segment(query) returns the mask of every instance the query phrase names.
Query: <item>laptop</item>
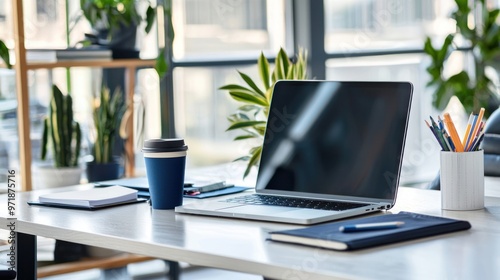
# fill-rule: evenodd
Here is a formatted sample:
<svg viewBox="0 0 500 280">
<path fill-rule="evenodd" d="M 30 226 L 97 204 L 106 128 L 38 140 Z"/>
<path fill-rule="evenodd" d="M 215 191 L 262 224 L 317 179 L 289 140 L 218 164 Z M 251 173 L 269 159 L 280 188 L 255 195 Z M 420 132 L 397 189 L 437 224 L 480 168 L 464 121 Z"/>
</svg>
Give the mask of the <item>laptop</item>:
<svg viewBox="0 0 500 280">
<path fill-rule="evenodd" d="M 334 220 L 392 208 L 395 203 L 399 181 L 413 89 L 410 82 L 350 82 L 328 81 L 296 81 L 286 80 L 275 83 L 264 139 L 254 194 L 225 198 L 210 202 L 186 204 L 175 208 L 175 212 L 299 224 L 311 224 Z"/>
</svg>

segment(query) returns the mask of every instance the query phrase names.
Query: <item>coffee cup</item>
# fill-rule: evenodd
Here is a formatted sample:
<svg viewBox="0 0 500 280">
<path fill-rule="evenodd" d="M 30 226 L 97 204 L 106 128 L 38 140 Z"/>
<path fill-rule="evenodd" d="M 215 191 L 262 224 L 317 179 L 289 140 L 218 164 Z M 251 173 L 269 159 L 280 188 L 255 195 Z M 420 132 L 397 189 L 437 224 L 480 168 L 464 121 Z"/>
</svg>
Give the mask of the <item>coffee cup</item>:
<svg viewBox="0 0 500 280">
<path fill-rule="evenodd" d="M 182 205 L 186 158 L 188 148 L 183 139 L 175 138 L 171 139 L 150 139 L 145 141 L 142 151 L 144 156 L 150 195 L 151 204 L 153 209 L 173 209 L 177 206 Z"/>
</svg>

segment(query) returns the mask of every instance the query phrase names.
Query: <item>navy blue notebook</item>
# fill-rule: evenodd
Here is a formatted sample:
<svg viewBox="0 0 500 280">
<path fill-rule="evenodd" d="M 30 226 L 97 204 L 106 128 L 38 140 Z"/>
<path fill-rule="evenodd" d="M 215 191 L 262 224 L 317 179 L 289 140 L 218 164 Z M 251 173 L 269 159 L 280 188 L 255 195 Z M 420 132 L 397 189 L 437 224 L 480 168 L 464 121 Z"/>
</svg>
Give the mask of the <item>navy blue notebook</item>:
<svg viewBox="0 0 500 280">
<path fill-rule="evenodd" d="M 270 239 L 276 241 L 292 243 L 337 250 L 353 250 L 410 240 L 425 237 L 469 229 L 471 227 L 470 223 L 466 221 L 414 213 L 408 212 L 400 212 L 397 214 L 388 214 L 348 220 L 324 224 L 293 230 L 275 231 L 270 233 Z M 404 225 L 391 229 L 376 230 L 353 232 L 342 232 L 340 228 L 348 225 L 373 223 L 392 222 L 399 222 L 404 222 Z"/>
</svg>

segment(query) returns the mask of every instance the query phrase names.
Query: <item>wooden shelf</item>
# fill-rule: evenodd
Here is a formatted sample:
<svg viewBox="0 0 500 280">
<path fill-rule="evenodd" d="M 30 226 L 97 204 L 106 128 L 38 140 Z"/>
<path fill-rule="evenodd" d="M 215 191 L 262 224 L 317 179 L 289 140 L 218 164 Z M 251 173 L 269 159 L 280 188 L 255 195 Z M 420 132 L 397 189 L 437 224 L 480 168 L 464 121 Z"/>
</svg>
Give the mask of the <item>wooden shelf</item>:
<svg viewBox="0 0 500 280">
<path fill-rule="evenodd" d="M 115 59 L 113 60 L 70 60 L 54 62 L 39 62 L 27 63 L 25 67 L 26 70 L 51 69 L 58 68 L 86 67 L 103 68 L 125 68 L 130 67 L 141 68 L 154 67 L 156 60 L 154 59 Z M 6 64 L 0 63 L 0 68 L 7 68 Z M 13 65 L 14 70 L 15 65 Z"/>
<path fill-rule="evenodd" d="M 132 67 L 136 68 L 145 67 L 153 67 L 155 63 L 155 59 L 149 59 L 145 60 L 141 59 L 116 59 L 114 60 L 72 60 L 53 62 L 45 62 L 29 63 L 26 65 L 26 69 L 30 70 L 59 68 L 84 67 L 109 68 L 127 68 Z"/>
<path fill-rule="evenodd" d="M 17 109 L 20 152 L 21 191 L 32 191 L 31 160 L 32 162 L 30 131 L 28 79 L 27 74 L 28 70 L 81 67 L 102 68 L 124 68 L 126 81 L 125 87 L 128 115 L 133 116 L 133 101 L 135 82 L 135 76 L 137 69 L 153 67 L 155 64 L 155 59 L 127 59 L 105 60 L 71 60 L 52 62 L 27 62 L 26 57 L 24 26 L 23 17 L 24 17 L 22 1 L 13 1 L 12 3 L 14 22 L 15 55 L 16 63 L 13 67 L 16 73 L 16 89 L 18 105 Z M 126 176 L 133 176 L 135 163 L 134 152 L 133 117 L 126 122 L 126 129 L 128 133 L 125 143 L 125 170 Z M 4 68 L 7 66 L 2 63 L 0 67 Z"/>
</svg>

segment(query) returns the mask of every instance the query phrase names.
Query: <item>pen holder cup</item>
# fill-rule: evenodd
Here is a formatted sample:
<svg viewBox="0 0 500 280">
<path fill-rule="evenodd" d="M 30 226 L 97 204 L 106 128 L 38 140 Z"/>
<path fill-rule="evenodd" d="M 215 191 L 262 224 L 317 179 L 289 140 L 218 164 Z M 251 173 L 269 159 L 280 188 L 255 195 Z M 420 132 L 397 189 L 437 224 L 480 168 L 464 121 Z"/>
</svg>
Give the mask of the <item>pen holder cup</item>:
<svg viewBox="0 0 500 280">
<path fill-rule="evenodd" d="M 443 210 L 476 210 L 484 208 L 484 154 L 483 150 L 469 152 L 455 152 L 441 151 L 440 158 L 440 170 L 441 202 Z"/>
</svg>

